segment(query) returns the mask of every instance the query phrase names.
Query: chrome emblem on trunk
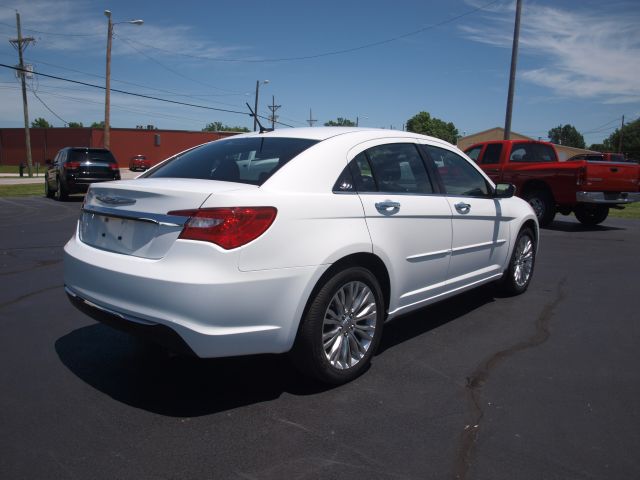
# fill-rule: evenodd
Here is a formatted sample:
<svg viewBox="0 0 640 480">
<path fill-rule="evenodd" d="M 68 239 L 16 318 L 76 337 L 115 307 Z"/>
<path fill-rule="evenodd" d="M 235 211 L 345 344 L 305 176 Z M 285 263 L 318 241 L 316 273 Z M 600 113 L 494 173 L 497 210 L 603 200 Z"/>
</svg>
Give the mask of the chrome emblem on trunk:
<svg viewBox="0 0 640 480">
<path fill-rule="evenodd" d="M 136 203 L 137 200 L 124 197 L 118 197 L 103 195 L 96 195 L 95 198 L 102 203 L 113 205 L 132 205 Z"/>
</svg>

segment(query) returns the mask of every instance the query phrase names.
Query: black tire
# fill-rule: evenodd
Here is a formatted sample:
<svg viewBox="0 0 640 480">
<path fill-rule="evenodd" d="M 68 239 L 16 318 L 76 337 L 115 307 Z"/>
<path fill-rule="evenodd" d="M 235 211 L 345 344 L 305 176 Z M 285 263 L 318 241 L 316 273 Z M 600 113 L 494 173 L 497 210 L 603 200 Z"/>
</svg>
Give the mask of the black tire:
<svg viewBox="0 0 640 480">
<path fill-rule="evenodd" d="M 506 295 L 518 295 L 525 292 L 529 286 L 534 271 L 536 255 L 536 239 L 533 231 L 529 227 L 525 227 L 519 233 L 515 243 L 508 267 L 505 271 L 500 284 L 501 288 Z"/>
<path fill-rule="evenodd" d="M 605 205 L 589 204 L 577 204 L 574 210 L 575 217 L 584 225 L 589 226 L 594 226 L 600 224 L 608 217 L 609 211 L 609 207 Z"/>
<path fill-rule="evenodd" d="M 538 219 L 539 224 L 542 226 L 548 226 L 554 220 L 556 213 L 555 203 L 551 194 L 551 193 L 546 190 L 541 189 L 539 190 L 530 190 L 524 193 L 523 197 L 532 207 Z"/>
<path fill-rule="evenodd" d="M 48 177 L 45 177 L 44 187 L 45 189 L 45 196 L 48 198 L 54 198 L 54 192 L 52 192 L 49 186 Z"/>
<path fill-rule="evenodd" d="M 54 195 L 55 195 L 55 199 L 59 201 L 64 201 L 68 198 L 68 194 L 64 189 L 63 185 L 61 184 L 60 179 L 58 176 L 56 179 L 56 186 L 57 188 Z"/>
<path fill-rule="evenodd" d="M 327 384 L 337 385 L 352 381 L 367 369 L 380 341 L 385 315 L 383 295 L 376 277 L 367 269 L 360 267 L 350 267 L 336 273 L 325 282 L 313 295 L 301 323 L 291 355 L 295 367 L 307 375 Z M 350 297 L 361 298 L 361 301 L 349 302 Z M 341 293 L 344 300 L 340 306 Z M 355 310 L 350 308 L 356 304 Z"/>
</svg>

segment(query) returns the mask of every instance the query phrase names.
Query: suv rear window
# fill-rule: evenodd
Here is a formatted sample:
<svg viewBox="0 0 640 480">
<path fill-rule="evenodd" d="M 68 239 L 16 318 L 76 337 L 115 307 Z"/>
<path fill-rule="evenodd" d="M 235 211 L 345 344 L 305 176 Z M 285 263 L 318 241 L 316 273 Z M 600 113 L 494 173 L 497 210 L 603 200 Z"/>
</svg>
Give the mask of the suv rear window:
<svg viewBox="0 0 640 480">
<path fill-rule="evenodd" d="M 111 152 L 107 150 L 71 150 L 68 156 L 67 161 L 79 162 L 92 161 L 112 163 L 116 163 L 115 159 Z"/>
<path fill-rule="evenodd" d="M 202 145 L 177 156 L 150 173 L 147 177 L 165 177 L 219 180 L 257 185 L 261 185 L 282 166 L 305 150 L 318 142 L 317 140 L 290 138 L 277 138 L 252 137 L 248 138 L 226 139 Z"/>
</svg>

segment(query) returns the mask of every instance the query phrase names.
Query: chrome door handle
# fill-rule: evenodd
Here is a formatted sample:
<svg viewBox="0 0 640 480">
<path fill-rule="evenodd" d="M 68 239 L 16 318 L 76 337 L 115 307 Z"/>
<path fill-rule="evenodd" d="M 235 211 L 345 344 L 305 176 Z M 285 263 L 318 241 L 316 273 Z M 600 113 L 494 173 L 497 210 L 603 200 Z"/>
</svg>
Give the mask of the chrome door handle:
<svg viewBox="0 0 640 480">
<path fill-rule="evenodd" d="M 397 202 L 386 200 L 387 201 L 379 202 L 375 203 L 375 206 L 378 211 L 382 213 L 387 213 L 392 210 L 399 210 L 401 205 L 399 202 Z"/>
<path fill-rule="evenodd" d="M 459 203 L 454 205 L 456 210 L 461 214 L 466 214 L 470 212 L 471 206 L 472 205 L 465 203 L 461 202 Z"/>
</svg>

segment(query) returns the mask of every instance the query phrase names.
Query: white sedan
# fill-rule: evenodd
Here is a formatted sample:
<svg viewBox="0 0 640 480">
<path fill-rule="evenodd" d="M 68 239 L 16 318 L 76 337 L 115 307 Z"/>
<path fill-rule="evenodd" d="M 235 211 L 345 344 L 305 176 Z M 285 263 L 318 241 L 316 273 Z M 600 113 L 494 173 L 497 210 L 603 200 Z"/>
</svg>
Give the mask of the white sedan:
<svg viewBox="0 0 640 480">
<path fill-rule="evenodd" d="M 92 185 L 85 198 L 76 233 L 65 246 L 64 277 L 66 291 L 73 304 L 96 319 L 182 351 L 204 357 L 290 352 L 295 365 L 323 382 L 337 384 L 351 380 L 367 368 L 380 340 L 385 321 L 494 280 L 510 294 L 523 293 L 531 282 L 539 236 L 535 214 L 526 202 L 513 196 L 514 188 L 507 184 L 496 185 L 457 148 L 441 140 L 407 132 L 339 127 L 292 129 L 242 135 L 208 143 L 176 155 L 136 179 Z"/>
</svg>

